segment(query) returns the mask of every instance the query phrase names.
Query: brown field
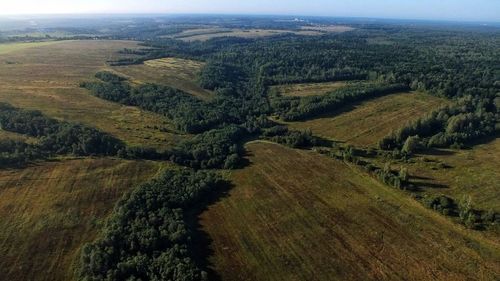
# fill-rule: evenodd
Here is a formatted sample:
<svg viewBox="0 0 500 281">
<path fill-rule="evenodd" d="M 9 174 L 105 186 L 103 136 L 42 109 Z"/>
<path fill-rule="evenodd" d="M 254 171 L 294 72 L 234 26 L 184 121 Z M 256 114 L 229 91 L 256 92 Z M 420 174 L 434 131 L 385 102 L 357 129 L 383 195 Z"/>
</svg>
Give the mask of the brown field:
<svg viewBox="0 0 500 281">
<path fill-rule="evenodd" d="M 170 86 L 181 90 L 200 98 L 204 100 L 210 100 L 214 95 L 211 91 L 201 88 L 196 81 L 197 81 L 197 74 L 204 65 L 204 63 L 196 61 L 177 58 L 161 58 L 163 59 L 150 60 L 141 65 L 117 66 L 112 68 L 115 71 L 131 79 L 133 83 L 139 84 L 147 82 Z"/>
<path fill-rule="evenodd" d="M 284 96 L 290 96 L 301 97 L 310 96 L 323 95 L 335 90 L 345 87 L 350 83 L 347 82 L 340 81 L 336 82 L 312 83 L 293 84 L 285 85 L 270 86 L 270 90 L 280 94 Z"/>
<path fill-rule="evenodd" d="M 321 32 L 313 30 L 302 30 L 298 31 L 288 30 L 276 30 L 254 29 L 245 29 L 247 30 L 239 29 L 233 29 L 229 31 L 222 31 L 220 30 L 212 31 L 212 33 L 204 33 L 191 36 L 185 36 L 178 39 L 188 42 L 197 41 L 206 41 L 214 38 L 225 37 L 231 37 L 254 38 L 258 38 L 284 34 L 288 33 L 307 36 L 319 35 L 323 34 Z"/>
<path fill-rule="evenodd" d="M 302 29 L 305 30 L 310 30 L 326 32 L 331 33 L 340 33 L 354 30 L 354 28 L 348 26 L 336 25 L 320 25 L 316 26 L 303 26 Z"/>
<path fill-rule="evenodd" d="M 203 28 L 203 27 L 185 30 L 172 36 L 172 35 L 165 36 L 163 37 L 168 37 L 180 39 L 184 37 L 185 37 L 208 34 L 212 34 L 220 32 L 231 32 L 231 29 L 229 28 L 216 27 L 210 26 L 211 27 L 207 27 Z"/>
<path fill-rule="evenodd" d="M 446 100 L 425 94 L 416 92 L 406 93 L 394 94 L 367 101 L 353 107 L 341 108 L 337 114 L 333 113 L 329 116 L 301 122 L 293 122 L 287 123 L 291 128 L 299 130 L 311 129 L 314 134 L 325 138 L 364 147 L 371 146 L 375 146 L 380 139 L 391 132 L 403 126 L 408 122 L 418 119 L 430 111 L 446 104 Z"/>
<path fill-rule="evenodd" d="M 36 143 L 37 141 L 37 139 L 29 136 L 15 133 L 7 131 L 5 131 L 0 128 L 0 140 L 12 140 L 25 142 L 30 143 Z"/>
<path fill-rule="evenodd" d="M 18 51 L 36 47 L 45 46 L 57 43 L 58 42 L 52 41 L 46 41 L 48 42 L 20 43 L 0 43 L 0 55 L 7 54 L 12 52 L 16 52 Z"/>
<path fill-rule="evenodd" d="M 0 55 L 0 102 L 8 102 L 17 107 L 40 110 L 44 113 L 52 117 L 69 121 L 82 123 L 110 133 L 131 145 L 143 145 L 162 148 L 178 141 L 182 136 L 162 132 L 152 127 L 167 128 L 172 131 L 172 126 L 164 117 L 132 107 L 128 107 L 113 103 L 91 96 L 89 92 L 79 87 L 81 81 L 92 79 L 93 75 L 98 71 L 107 68 L 106 61 L 116 59 L 118 51 L 124 48 L 135 48 L 138 43 L 129 41 L 64 41 L 62 42 L 50 42 L 51 44 L 16 49 Z"/>
<path fill-rule="evenodd" d="M 231 178 L 235 185 L 226 197 L 208 208 L 200 217 L 200 223 L 212 240 L 210 248 L 214 252 L 210 259 L 211 266 L 223 280 L 449 280 L 493 280 L 500 275 L 500 246 L 498 242 L 487 239 L 482 233 L 468 230 L 440 215 L 423 207 L 404 193 L 384 186 L 357 170 L 337 161 L 309 151 L 294 150 L 274 144 L 260 142 L 248 144 L 250 167 L 233 172 Z"/>
<path fill-rule="evenodd" d="M 83 244 L 94 240 L 104 221 L 113 208 L 117 200 L 126 192 L 136 185 L 150 179 L 158 172 L 162 165 L 154 162 L 105 159 L 78 159 L 43 163 L 20 170 L 0 170 L 0 280 L 18 281 L 37 280 L 74 280 L 74 273 L 80 250 Z"/>
<path fill-rule="evenodd" d="M 419 176 L 411 181 L 425 190 L 425 192 L 436 194 L 445 194 L 460 201 L 464 196 L 471 196 L 472 202 L 474 207 L 482 210 L 492 209 L 500 213 L 500 139 L 497 138 L 486 144 L 477 145 L 473 149 L 459 150 L 440 150 L 438 154 L 420 155 L 416 162 L 408 165 L 409 175 Z M 443 168 L 443 164 L 448 167 Z"/>
</svg>

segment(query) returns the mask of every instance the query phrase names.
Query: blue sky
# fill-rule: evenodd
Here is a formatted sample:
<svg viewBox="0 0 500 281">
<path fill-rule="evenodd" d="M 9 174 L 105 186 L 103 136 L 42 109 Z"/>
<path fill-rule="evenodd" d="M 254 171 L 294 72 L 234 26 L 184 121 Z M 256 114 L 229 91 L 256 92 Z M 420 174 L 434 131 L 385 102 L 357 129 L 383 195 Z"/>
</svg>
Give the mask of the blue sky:
<svg viewBox="0 0 500 281">
<path fill-rule="evenodd" d="M 306 15 L 391 18 L 430 19 L 480 21 L 493 21 L 500 22 L 500 0 L 250 0 L 246 1 L 230 0 L 177 0 L 173 1 L 167 0 L 2 0 L 0 6 L 0 14 L 41 14 L 68 13 L 181 13 L 264 14 Z"/>
</svg>

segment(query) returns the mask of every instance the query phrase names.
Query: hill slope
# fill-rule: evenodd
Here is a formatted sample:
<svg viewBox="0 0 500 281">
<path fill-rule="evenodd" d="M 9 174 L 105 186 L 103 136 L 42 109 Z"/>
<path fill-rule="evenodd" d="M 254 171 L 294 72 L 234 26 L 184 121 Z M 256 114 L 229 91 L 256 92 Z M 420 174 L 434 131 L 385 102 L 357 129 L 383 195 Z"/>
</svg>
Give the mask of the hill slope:
<svg viewBox="0 0 500 281">
<path fill-rule="evenodd" d="M 109 133 L 131 145 L 138 145 L 163 148 L 179 141 L 183 136 L 157 130 L 165 127 L 169 132 L 173 131 L 173 126 L 163 116 L 141 110 L 135 107 L 125 106 L 103 100 L 93 96 L 86 90 L 79 87 L 79 83 L 93 78 L 95 73 L 103 69 L 108 69 L 106 62 L 124 56 L 117 52 L 125 48 L 137 48 L 137 42 L 129 41 L 108 41 L 104 40 L 88 41 L 68 41 L 48 42 L 51 44 L 33 44 L 25 48 L 18 48 L 7 53 L 0 54 L 0 102 L 6 102 L 20 108 L 40 110 L 48 116 L 72 122 L 82 123 Z"/>
<path fill-rule="evenodd" d="M 211 247 L 214 254 L 210 259 L 213 267 L 221 276 L 222 280 L 454 280 L 492 280 L 500 274 L 500 246 L 476 232 L 466 230 L 438 214 L 424 208 L 406 195 L 382 185 L 347 165 L 312 152 L 289 149 L 275 144 L 263 143 L 248 144 L 250 167 L 233 172 L 231 176 L 235 186 L 228 196 L 209 208 L 200 218 L 203 228 L 213 241 Z"/>
<path fill-rule="evenodd" d="M 130 161 L 107 159 L 78 159 L 43 163 L 20 170 L 0 170 L 0 257 L 0 280 L 20 281 L 31 280 L 71 280 L 73 276 L 73 265 L 79 258 L 79 250 L 83 244 L 94 240 L 101 227 L 104 220 L 113 208 L 117 200 L 132 187 L 153 177 L 161 167 L 159 163 L 144 161 Z"/>
</svg>

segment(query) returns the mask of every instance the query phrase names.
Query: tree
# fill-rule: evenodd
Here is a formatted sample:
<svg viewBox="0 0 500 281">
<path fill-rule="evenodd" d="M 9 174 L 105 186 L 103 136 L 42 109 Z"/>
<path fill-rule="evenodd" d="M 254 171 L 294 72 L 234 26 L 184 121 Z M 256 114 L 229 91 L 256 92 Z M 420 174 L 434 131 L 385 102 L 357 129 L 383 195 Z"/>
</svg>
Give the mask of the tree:
<svg viewBox="0 0 500 281">
<path fill-rule="evenodd" d="M 417 136 L 411 136 L 407 138 L 402 148 L 402 152 L 407 154 L 410 155 L 414 153 L 415 151 L 419 149 L 420 145 L 420 138 L 417 134 Z"/>
<path fill-rule="evenodd" d="M 401 167 L 400 171 L 399 172 L 399 177 L 403 183 L 406 183 L 407 182 L 409 177 L 408 174 L 408 169 L 404 167 Z"/>
</svg>

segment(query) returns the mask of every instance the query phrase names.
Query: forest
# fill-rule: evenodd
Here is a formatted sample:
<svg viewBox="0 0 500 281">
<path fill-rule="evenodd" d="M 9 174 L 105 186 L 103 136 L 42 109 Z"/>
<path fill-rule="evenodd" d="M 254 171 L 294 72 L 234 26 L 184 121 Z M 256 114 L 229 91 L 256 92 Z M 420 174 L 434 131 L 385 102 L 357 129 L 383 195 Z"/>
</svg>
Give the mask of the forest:
<svg viewBox="0 0 500 281">
<path fill-rule="evenodd" d="M 166 172 L 154 180 L 139 187 L 133 192 L 119 202 L 112 216 L 108 221 L 103 231 L 103 236 L 92 244 L 85 247 L 81 258 L 82 266 L 80 276 L 83 280 L 207 280 L 206 273 L 197 268 L 189 254 L 190 240 L 190 232 L 185 223 L 186 209 L 195 205 L 206 194 L 223 185 L 221 178 L 210 172 L 181 170 Z"/>
<path fill-rule="evenodd" d="M 8 104 L 0 103 L 0 128 L 3 130 L 26 135 L 37 138 L 36 144 L 30 144 L 22 141 L 2 140 L 0 162 L 1 166 L 20 165 L 26 164 L 28 161 L 62 155 L 71 154 L 77 156 L 94 156 L 98 155 L 107 156 L 117 155 L 119 151 L 124 149 L 125 145 L 119 140 L 107 134 L 80 124 L 74 124 L 66 122 L 62 122 L 45 116 L 40 112 L 15 108 Z"/>
<path fill-rule="evenodd" d="M 391 24 L 353 23 L 354 31 L 335 34 L 326 33 L 316 36 L 285 34 L 259 39 L 228 37 L 189 42 L 164 37 L 191 29 L 179 20 L 178 24 L 160 30 L 147 21 L 129 28 L 111 29 L 110 34 L 96 34 L 96 38 L 141 40 L 141 49 L 123 49 L 126 58 L 107 61 L 110 66 L 136 65 L 152 59 L 171 57 L 190 59 L 204 62 L 197 83 L 205 89 L 213 91 L 215 96 L 212 100 L 204 101 L 176 88 L 152 83 L 134 84 L 129 79 L 109 71 L 101 71 L 79 85 L 97 98 L 159 114 L 174 123 L 177 130 L 194 136 L 163 150 L 129 146 L 112 135 L 84 125 L 49 118 L 39 111 L 20 109 L 4 103 L 0 104 L 0 129 L 36 138 L 36 143 L 0 139 L 0 166 L 8 167 L 25 165 L 31 162 L 63 155 L 84 156 L 102 156 L 132 159 L 170 161 L 178 165 L 175 169 L 165 171 L 155 179 L 136 187 L 118 203 L 96 240 L 83 248 L 79 266 L 79 279 L 85 280 L 206 280 L 210 277 L 201 264 L 197 264 L 191 243 L 193 230 L 185 219 L 189 210 L 201 208 L 197 205 L 203 198 L 227 185 L 217 170 L 244 168 L 245 143 L 252 140 L 266 140 L 295 148 L 336 147 L 332 142 L 313 135 L 310 130 L 294 131 L 279 122 L 307 120 L 330 114 L 345 107 L 383 96 L 412 90 L 424 92 L 447 99 L 450 103 L 391 133 L 379 141 L 379 154 L 407 160 L 416 152 L 435 147 L 461 148 L 488 137 L 494 137 L 500 131 L 500 56 L 498 51 L 500 36 L 497 30 L 480 32 L 467 29 L 413 27 Z M 388 167 L 376 167 L 362 161 L 357 152 L 369 154 L 363 150 L 351 147 L 329 155 L 337 159 L 359 165 L 384 184 L 403 190 L 410 190 L 407 171 L 394 172 Z M 468 202 L 457 202 L 447 197 L 423 198 L 428 207 L 440 212 L 460 216 L 463 223 L 474 226 L 476 212 L 485 217 L 484 221 L 493 222 L 498 214 L 474 211 Z M 299 83 L 349 81 L 354 83 L 322 95 L 303 97 L 290 97 L 269 91 L 269 86 Z M 299 24 L 256 19 L 251 22 L 244 20 L 219 23 L 226 27 L 281 28 L 297 31 Z M 189 24 L 198 23 L 193 18 Z"/>
<path fill-rule="evenodd" d="M 119 64 L 140 63 L 145 60 L 171 56 L 194 59 L 207 62 L 198 77 L 201 87 L 215 91 L 216 97 L 213 101 L 203 102 L 175 89 L 153 85 L 147 85 L 134 88 L 121 78 L 102 73 L 95 76 L 102 81 L 81 84 L 98 97 L 160 113 L 172 119 L 180 130 L 191 133 L 204 133 L 174 149 L 170 159 L 179 164 L 197 169 L 218 167 L 228 169 L 238 167 L 243 151 L 240 143 L 245 138 L 262 138 L 294 147 L 311 147 L 325 143 L 308 132 L 296 132 L 267 120 L 264 116 L 272 116 L 287 121 L 310 119 L 339 109 L 343 106 L 384 95 L 410 90 L 424 91 L 453 100 L 452 105 L 444 107 L 392 133 L 380 141 L 380 148 L 388 151 L 399 150 L 407 155 L 428 147 L 462 146 L 475 140 L 495 134 L 499 129 L 498 92 L 500 87 L 498 66 L 500 62 L 496 46 L 500 45 L 499 36 L 490 38 L 489 34 L 428 30 L 424 33 L 407 28 L 385 26 L 335 35 L 318 37 L 280 36 L 265 40 L 222 38 L 190 43 L 167 39 L 149 39 L 143 45 L 155 48 L 150 51 L 142 51 L 137 59 L 115 62 Z M 364 80 L 370 83 L 332 91 L 322 96 L 304 97 L 286 97 L 267 93 L 268 86 L 304 82 L 351 81 Z M 449 197 L 425 200 L 430 207 L 446 214 L 458 213 L 466 225 L 476 225 L 475 214 L 466 203 L 455 204 Z M 367 167 L 383 182 L 401 189 L 408 189 L 406 170 L 395 174 L 386 169 Z M 186 265 L 177 258 L 177 254 L 171 254 L 170 261 L 183 269 Z M 387 37 L 388 45 L 371 42 L 379 36 Z M 354 153 L 342 153 L 341 159 L 355 161 Z M 196 272 L 182 273 L 192 279 Z"/>
</svg>

